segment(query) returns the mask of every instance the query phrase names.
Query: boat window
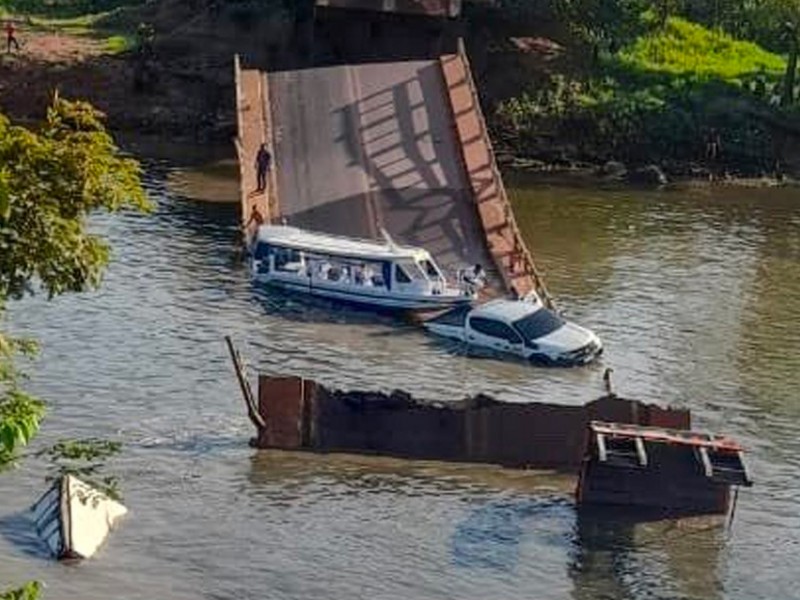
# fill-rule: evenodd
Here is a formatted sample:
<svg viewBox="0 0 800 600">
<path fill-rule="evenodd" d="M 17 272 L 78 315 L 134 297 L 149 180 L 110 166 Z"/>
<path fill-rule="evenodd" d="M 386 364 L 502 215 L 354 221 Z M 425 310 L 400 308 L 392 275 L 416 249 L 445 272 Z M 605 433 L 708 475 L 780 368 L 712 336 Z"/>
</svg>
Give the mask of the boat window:
<svg viewBox="0 0 800 600">
<path fill-rule="evenodd" d="M 522 341 L 517 333 L 511 327 L 504 323 L 491 319 L 483 317 L 472 317 L 470 320 L 470 327 L 480 333 L 492 337 L 505 340 L 514 343 L 521 343 Z"/>
<path fill-rule="evenodd" d="M 518 320 L 513 323 L 516 330 L 522 335 L 525 340 L 531 341 L 549 334 L 563 326 L 565 321 L 553 312 L 547 309 L 542 308 Z"/>
<path fill-rule="evenodd" d="M 254 253 L 254 258 L 257 260 L 262 260 L 267 258 L 269 254 L 270 250 L 270 246 L 267 244 L 262 242 L 257 244 Z"/>
<path fill-rule="evenodd" d="M 431 261 L 426 259 L 419 262 L 419 264 L 427 275 L 429 277 L 433 279 L 438 279 L 442 276 L 437 268 Z"/>
<path fill-rule="evenodd" d="M 398 283 L 411 283 L 411 278 L 406 272 L 400 265 L 395 265 L 395 278 Z"/>
<path fill-rule="evenodd" d="M 302 267 L 302 255 L 300 251 L 294 249 L 278 248 L 275 253 L 275 266 L 276 270 L 281 270 L 297 272 Z"/>
</svg>

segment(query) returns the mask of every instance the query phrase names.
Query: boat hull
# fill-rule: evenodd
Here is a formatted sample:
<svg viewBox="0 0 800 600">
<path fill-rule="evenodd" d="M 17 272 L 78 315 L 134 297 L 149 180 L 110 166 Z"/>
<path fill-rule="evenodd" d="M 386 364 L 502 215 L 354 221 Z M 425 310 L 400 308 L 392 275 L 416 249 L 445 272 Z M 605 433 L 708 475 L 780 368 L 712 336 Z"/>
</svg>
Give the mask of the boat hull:
<svg viewBox="0 0 800 600">
<path fill-rule="evenodd" d="M 380 292 L 378 288 L 373 289 L 368 287 L 359 290 L 352 288 L 345 288 L 325 285 L 315 281 L 309 283 L 272 277 L 256 276 L 253 281 L 264 287 L 278 289 L 292 293 L 386 311 L 421 312 L 438 311 L 462 304 L 468 303 L 472 300 L 469 296 L 452 294 L 432 295 L 388 295 Z"/>
</svg>

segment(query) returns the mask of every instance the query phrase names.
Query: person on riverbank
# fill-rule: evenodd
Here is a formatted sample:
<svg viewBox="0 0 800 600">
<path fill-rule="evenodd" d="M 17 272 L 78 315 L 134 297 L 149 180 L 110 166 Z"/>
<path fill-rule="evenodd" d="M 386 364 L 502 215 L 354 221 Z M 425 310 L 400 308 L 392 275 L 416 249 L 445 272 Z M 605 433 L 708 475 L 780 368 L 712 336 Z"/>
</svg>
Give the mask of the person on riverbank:
<svg viewBox="0 0 800 600">
<path fill-rule="evenodd" d="M 272 161 L 272 157 L 267 148 L 266 144 L 262 143 L 259 149 L 256 157 L 257 185 L 257 192 L 263 192 L 266 188 L 266 183 L 267 177 Z"/>
<path fill-rule="evenodd" d="M 711 128 L 706 137 L 706 158 L 708 162 L 710 173 L 710 179 L 713 179 L 716 174 L 715 172 L 718 167 L 718 162 L 720 158 L 721 148 L 721 140 L 720 135 L 716 128 Z"/>
<path fill-rule="evenodd" d="M 12 21 L 7 21 L 5 25 L 5 29 L 7 42 L 7 53 L 11 53 L 12 45 L 16 51 L 20 51 L 20 46 L 17 39 L 16 34 L 16 27 Z"/>
</svg>

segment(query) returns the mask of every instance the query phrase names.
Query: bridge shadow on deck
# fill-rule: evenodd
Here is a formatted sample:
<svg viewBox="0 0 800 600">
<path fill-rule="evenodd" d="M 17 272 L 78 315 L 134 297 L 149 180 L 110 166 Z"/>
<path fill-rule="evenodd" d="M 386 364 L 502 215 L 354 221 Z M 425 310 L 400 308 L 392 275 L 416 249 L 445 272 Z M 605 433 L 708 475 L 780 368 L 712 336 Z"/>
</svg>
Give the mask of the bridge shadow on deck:
<svg viewBox="0 0 800 600">
<path fill-rule="evenodd" d="M 455 137 L 442 74 L 437 60 L 394 65 L 411 75 L 387 75 L 382 71 L 390 67 L 383 65 L 363 65 L 345 68 L 338 77 L 351 79 L 352 102 L 329 108 L 328 131 L 337 132 L 330 141 L 331 153 L 342 154 L 347 166 L 363 173 L 365 185 L 363 192 L 318 202 L 311 208 L 296 211 L 291 196 L 282 201 L 282 213 L 292 225 L 344 235 L 376 237 L 383 226 L 399 243 L 423 246 L 435 256 L 442 266 L 452 269 L 480 262 L 491 271 L 492 262 L 487 252 L 478 214 L 469 189 L 461 155 Z"/>
</svg>

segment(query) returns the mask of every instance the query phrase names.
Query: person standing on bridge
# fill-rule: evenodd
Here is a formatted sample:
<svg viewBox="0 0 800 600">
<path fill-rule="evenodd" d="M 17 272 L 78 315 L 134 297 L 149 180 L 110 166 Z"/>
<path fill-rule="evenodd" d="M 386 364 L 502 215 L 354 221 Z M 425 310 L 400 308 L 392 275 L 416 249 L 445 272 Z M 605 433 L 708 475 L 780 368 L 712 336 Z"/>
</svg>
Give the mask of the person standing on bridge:
<svg viewBox="0 0 800 600">
<path fill-rule="evenodd" d="M 20 47 L 16 35 L 16 28 L 13 22 L 9 20 L 5 23 L 5 28 L 7 43 L 7 53 L 10 53 L 13 45 L 16 51 L 20 51 Z"/>
<path fill-rule="evenodd" d="M 272 157 L 267 148 L 266 144 L 262 143 L 258 151 L 255 164 L 257 175 L 257 192 L 263 192 L 266 188 L 266 183 L 267 177 L 272 161 Z"/>
</svg>

